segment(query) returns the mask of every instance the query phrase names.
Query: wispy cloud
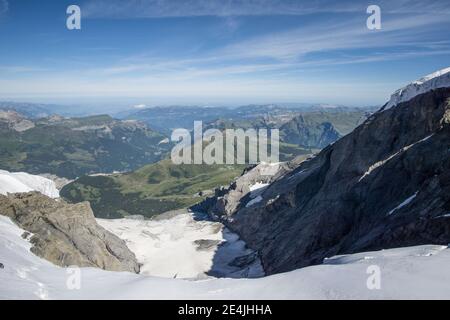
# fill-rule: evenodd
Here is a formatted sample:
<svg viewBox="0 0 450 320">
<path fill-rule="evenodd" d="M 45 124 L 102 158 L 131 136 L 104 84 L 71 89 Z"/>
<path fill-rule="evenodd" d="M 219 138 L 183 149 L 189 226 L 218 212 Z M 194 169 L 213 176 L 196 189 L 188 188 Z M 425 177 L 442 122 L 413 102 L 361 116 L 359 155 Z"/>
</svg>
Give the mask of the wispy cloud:
<svg viewBox="0 0 450 320">
<path fill-rule="evenodd" d="M 444 55 L 450 53 L 450 41 L 434 40 L 429 37 L 440 24 L 449 22 L 444 15 L 432 15 L 414 14 L 407 17 L 391 17 L 385 20 L 381 31 L 369 31 L 359 19 L 346 21 L 325 21 L 315 22 L 307 26 L 286 31 L 267 34 L 239 41 L 224 47 L 204 52 L 196 52 L 193 56 L 174 59 L 164 58 L 160 56 L 144 55 L 126 58 L 107 67 L 91 70 L 92 74 L 115 75 L 127 74 L 140 75 L 151 74 L 166 78 L 187 79 L 216 76 L 221 77 L 250 74 L 272 71 L 288 73 L 292 70 L 326 67 L 334 65 L 356 64 L 404 59 L 423 56 Z M 417 39 L 429 39 L 420 41 Z"/>
<path fill-rule="evenodd" d="M 382 30 L 375 32 L 368 30 L 359 18 L 349 21 L 331 22 L 327 21 L 292 30 L 265 35 L 238 43 L 230 45 L 222 50 L 223 55 L 241 57 L 268 57 L 279 60 L 292 60 L 311 53 L 356 49 L 379 48 L 410 46 L 417 46 L 422 47 L 430 45 L 431 41 L 418 41 L 419 36 L 434 30 L 435 25 L 444 24 L 448 27 L 450 23 L 450 15 L 434 15 L 417 14 L 404 17 L 385 17 Z"/>
<path fill-rule="evenodd" d="M 310 101 L 328 94 L 327 103 L 345 103 L 350 100 L 382 102 L 405 79 L 399 73 L 388 80 L 379 78 L 379 67 L 388 69 L 395 64 L 381 62 L 401 60 L 401 65 L 419 66 L 418 74 L 429 67 L 434 68 L 450 56 L 450 43 L 446 31 L 450 26 L 450 1 L 419 1 L 413 0 L 377 1 L 382 8 L 382 29 L 374 31 L 366 29 L 366 1 L 242 0 L 90 0 L 80 3 L 84 17 L 97 18 L 162 18 L 215 16 L 220 18 L 181 19 L 166 21 L 87 21 L 92 25 L 82 31 L 83 40 L 98 36 L 99 42 L 89 40 L 90 49 L 83 45 L 73 54 L 58 55 L 58 50 L 50 50 L 48 60 L 36 62 L 36 68 L 30 66 L 30 62 L 11 56 L 11 65 L 0 65 L 0 96 L 13 96 L 18 95 L 83 97 L 96 96 L 177 97 L 181 100 L 185 97 L 225 100 L 246 98 L 248 102 L 294 100 Z M 130 34 L 129 40 L 122 35 L 98 34 L 98 25 L 105 27 L 116 22 Z M 303 15 L 325 13 L 312 17 L 253 17 L 267 15 Z M 139 27 L 145 28 L 135 36 L 131 34 Z M 146 30 L 150 25 L 151 36 L 147 37 Z M 433 62 L 423 67 L 421 61 Z M 358 74 L 357 69 L 366 70 Z"/>
<path fill-rule="evenodd" d="M 339 2 L 339 6 L 328 0 L 309 1 L 289 0 L 230 0 L 226 1 L 222 0 L 129 0 L 125 1 L 119 0 L 94 0 L 88 2 L 83 7 L 84 13 L 87 17 L 132 18 L 150 18 L 173 17 L 200 16 L 218 16 L 222 17 L 231 16 L 280 15 L 301 15 L 319 12 L 339 12 L 354 11 L 358 8 L 362 8 L 361 4 L 356 6 L 350 1 L 344 0 Z"/>
<path fill-rule="evenodd" d="M 88 10 L 93 16 L 98 9 L 107 16 L 113 16 L 117 13 L 117 17 L 127 15 L 131 17 L 161 17 L 210 15 L 225 16 L 230 22 L 232 29 L 235 22 L 233 15 L 286 14 L 304 14 L 324 11 L 337 12 L 349 12 L 358 11 L 363 14 L 344 18 L 332 15 L 329 19 L 319 19 L 297 28 L 279 32 L 266 31 L 263 35 L 242 39 L 214 50 L 195 53 L 195 57 L 190 59 L 186 57 L 176 60 L 154 61 L 152 56 L 124 62 L 105 68 L 103 72 L 111 74 L 129 73 L 138 71 L 142 72 L 163 73 L 182 72 L 191 74 L 210 75 L 220 72 L 240 74 L 298 67 L 318 66 L 318 62 L 327 65 L 334 63 L 341 64 L 361 63 L 368 61 L 394 60 L 413 56 L 430 55 L 423 49 L 432 48 L 438 54 L 450 50 L 449 42 L 435 41 L 430 37 L 436 30 L 448 28 L 450 23 L 450 5 L 445 1 L 429 1 L 401 0 L 394 2 L 380 1 L 387 12 L 397 12 L 383 14 L 383 29 L 375 32 L 367 29 L 365 25 L 365 3 L 345 0 L 338 3 L 325 0 L 312 1 L 286 0 L 231 0 L 227 1 L 205 0 L 171 0 L 132 0 L 119 6 L 120 1 L 116 0 L 106 2 L 102 0 L 89 1 Z M 308 59 L 311 54 L 337 53 L 333 59 Z M 353 54 L 338 54 L 353 50 L 371 50 L 362 58 Z M 376 55 L 377 49 L 397 48 L 382 58 Z"/>
<path fill-rule="evenodd" d="M 97 18 L 152 18 L 175 17 L 204 16 L 217 16 L 221 17 L 232 16 L 286 15 L 307 15 L 317 13 L 331 13 L 364 12 L 368 5 L 367 1 L 342 0 L 338 1 L 323 0 L 310 1 L 306 0 L 198 0 L 91 0 L 83 5 L 83 12 L 86 17 Z M 426 1 L 414 0 L 402 0 L 394 1 L 382 0 L 376 2 L 387 12 L 394 13 L 437 13 L 450 12 L 450 7 L 447 0 L 430 0 Z"/>
</svg>

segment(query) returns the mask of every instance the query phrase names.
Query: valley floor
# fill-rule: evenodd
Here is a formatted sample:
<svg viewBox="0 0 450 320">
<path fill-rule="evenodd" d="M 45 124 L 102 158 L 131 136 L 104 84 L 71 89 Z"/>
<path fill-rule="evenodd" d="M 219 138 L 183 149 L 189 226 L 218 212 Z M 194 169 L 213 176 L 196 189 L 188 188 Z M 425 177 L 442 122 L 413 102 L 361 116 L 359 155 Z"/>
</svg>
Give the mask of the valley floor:
<svg viewBox="0 0 450 320">
<path fill-rule="evenodd" d="M 0 299 L 380 299 L 384 298 L 389 299 L 450 299 L 450 273 L 448 269 L 450 265 L 450 248 L 432 245 L 395 249 L 341 256 L 327 259 L 323 265 L 304 268 L 290 272 L 257 279 L 245 279 L 213 278 L 198 280 L 171 279 L 124 272 L 110 272 L 92 268 L 80 268 L 79 290 L 75 284 L 73 270 L 56 266 L 30 253 L 31 244 L 20 236 L 24 232 L 7 218 L 0 215 L 0 263 L 4 264 L 0 271 Z M 369 290 L 366 282 L 373 283 L 373 274 L 367 274 L 378 268 L 380 289 Z"/>
</svg>

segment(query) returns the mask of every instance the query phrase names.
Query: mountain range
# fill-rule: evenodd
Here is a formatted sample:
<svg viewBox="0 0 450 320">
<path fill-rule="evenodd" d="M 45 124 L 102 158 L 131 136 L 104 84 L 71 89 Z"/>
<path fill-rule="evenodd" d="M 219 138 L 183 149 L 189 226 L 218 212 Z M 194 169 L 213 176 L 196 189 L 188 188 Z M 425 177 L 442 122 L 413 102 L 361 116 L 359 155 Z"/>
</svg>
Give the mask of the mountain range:
<svg viewBox="0 0 450 320">
<path fill-rule="evenodd" d="M 166 138 L 159 133 L 152 130 L 142 123 L 130 120 L 123 121 L 114 119 L 107 115 L 102 115 L 79 118 L 67 118 L 56 115 L 38 119 L 27 117 L 10 109 L 1 109 L 0 114 L 0 168 L 11 171 L 25 171 L 31 173 L 42 174 L 47 173 L 72 179 L 85 174 L 132 170 L 146 164 L 155 162 L 165 157 L 171 146 L 167 143 L 161 143 Z"/>
<path fill-rule="evenodd" d="M 241 174 L 246 166 L 242 165 L 175 165 L 169 160 L 162 160 L 157 163 L 151 164 L 130 172 L 98 176 L 99 175 L 81 177 L 63 188 L 60 193 L 69 202 L 90 201 L 95 215 L 104 218 L 120 217 L 139 214 L 149 217 L 169 210 L 180 209 L 194 204 L 205 198 L 215 187 L 229 184 L 233 179 Z M 146 121 L 153 126 L 164 120 L 166 125 L 175 124 L 192 126 L 194 117 L 206 116 L 202 111 L 206 110 L 207 117 L 222 117 L 206 123 L 203 129 L 236 129 L 263 128 L 267 129 L 280 128 L 280 161 L 289 161 L 296 157 L 303 158 L 320 150 L 350 132 L 370 114 L 366 109 L 334 108 L 314 108 L 301 112 L 276 106 L 250 106 L 250 111 L 245 109 L 227 110 L 229 118 L 224 117 L 223 110 L 216 108 L 170 108 L 164 112 L 157 108 L 142 109 L 134 115 L 141 121 Z"/>
<path fill-rule="evenodd" d="M 69 193 L 78 202 L 86 197 L 109 218 L 127 217 L 114 220 L 96 220 L 88 202 L 69 203 L 59 198 L 55 183 L 47 179 L 27 174 L 0 171 L 0 238 L 1 280 L 0 298 L 146 298 L 179 297 L 288 299 L 299 298 L 440 298 L 449 296 L 448 275 L 445 270 L 449 260 L 450 218 L 450 68 L 427 76 L 394 93 L 389 102 L 350 132 L 327 145 L 320 152 L 277 163 L 262 163 L 249 167 L 204 166 L 175 166 L 166 159 L 123 174 L 83 176 L 61 191 Z M 104 117 L 83 118 L 81 127 L 77 119 L 56 117 L 32 119 L 5 110 L 3 128 L 19 133 L 27 132 L 49 122 L 64 123 L 64 127 L 90 131 L 94 126 L 104 133 Z M 138 274 L 143 268 L 149 273 L 158 262 L 162 266 L 170 265 L 170 277 L 176 278 L 178 269 L 189 275 L 228 277 L 230 270 L 238 277 L 253 275 L 259 279 L 210 279 L 206 281 L 188 281 L 150 277 Z M 159 216 L 157 203 L 181 195 L 186 196 L 186 202 L 175 205 L 191 206 L 192 212 L 169 212 Z M 74 264 L 82 266 L 83 286 L 78 291 L 67 290 L 67 271 L 61 268 Z M 374 266 L 382 270 L 382 289 L 370 290 L 367 277 Z M 178 267 L 171 255 L 182 252 L 195 256 L 188 269 Z M 297 128 L 312 124 L 301 114 Z M 327 140 L 311 130 L 315 144 Z M 97 201 L 102 191 L 109 194 L 104 202 Z M 219 186 L 240 173 L 231 184 Z M 333 125 L 336 137 L 344 134 Z M 208 188 L 195 195 L 199 188 Z M 102 269 L 127 272 L 106 272 Z M 112 203 L 110 208 L 101 206 Z"/>
</svg>

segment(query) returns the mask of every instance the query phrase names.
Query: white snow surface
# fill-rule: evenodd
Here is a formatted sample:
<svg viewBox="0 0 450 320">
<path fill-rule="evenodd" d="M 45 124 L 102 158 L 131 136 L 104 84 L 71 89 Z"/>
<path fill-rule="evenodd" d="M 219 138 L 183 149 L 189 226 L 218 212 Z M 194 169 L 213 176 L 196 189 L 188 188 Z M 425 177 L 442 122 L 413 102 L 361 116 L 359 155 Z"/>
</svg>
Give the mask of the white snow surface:
<svg viewBox="0 0 450 320">
<path fill-rule="evenodd" d="M 16 172 L 12 173 L 4 170 L 0 170 L 0 194 L 6 195 L 8 193 L 18 193 L 23 192 L 38 191 L 47 196 L 53 198 L 59 198 L 59 192 L 54 182 L 51 180 L 43 177 L 22 172 Z"/>
<path fill-rule="evenodd" d="M 450 299 L 450 273 L 447 268 L 450 264 L 450 249 L 445 246 L 432 245 L 394 249 L 341 256 L 327 259 L 325 264 L 300 269 L 290 272 L 257 279 L 208 279 L 195 281 L 189 280 L 161 278 L 125 272 L 111 272 L 93 268 L 80 268 L 80 289 L 70 289 L 67 285 L 73 274 L 69 269 L 58 267 L 32 254 L 29 242 L 20 235 L 24 232 L 4 216 L 0 216 L 0 262 L 4 264 L 4 268 L 0 270 L 0 299 Z M 368 277 L 367 270 L 370 265 L 378 265 L 381 272 L 381 290 L 369 290 L 366 285 Z"/>
<path fill-rule="evenodd" d="M 391 108 L 399 104 L 410 100 L 419 95 L 430 91 L 436 89 L 441 88 L 450 87 L 450 67 L 437 71 L 411 83 L 405 87 L 398 90 L 391 96 L 390 100 L 384 108 L 386 110 Z"/>
<path fill-rule="evenodd" d="M 140 273 L 148 275 L 171 278 L 205 278 L 210 274 L 235 278 L 250 277 L 259 277 L 265 275 L 259 259 L 247 267 L 236 267 L 228 265 L 236 258 L 253 253 L 238 236 L 227 229 L 221 223 L 204 220 L 194 219 L 193 215 L 185 211 L 181 211 L 170 216 L 149 220 L 127 219 L 96 219 L 100 225 L 124 240 L 131 251 L 135 253 L 138 262 L 142 264 Z"/>
</svg>

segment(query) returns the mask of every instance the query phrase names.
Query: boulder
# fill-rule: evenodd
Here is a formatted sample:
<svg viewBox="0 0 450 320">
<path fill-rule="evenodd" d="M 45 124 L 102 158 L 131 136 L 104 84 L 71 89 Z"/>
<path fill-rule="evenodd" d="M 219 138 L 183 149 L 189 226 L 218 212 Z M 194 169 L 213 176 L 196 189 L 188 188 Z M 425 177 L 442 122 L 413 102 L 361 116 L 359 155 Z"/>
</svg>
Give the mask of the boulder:
<svg viewBox="0 0 450 320">
<path fill-rule="evenodd" d="M 57 265 L 62 266 L 96 267 L 112 271 L 126 271 L 139 273 L 139 265 L 134 255 L 127 247 L 124 241 L 98 225 L 88 202 L 69 204 L 61 200 L 56 200 L 36 192 L 8 194 L 8 196 L 0 195 L 0 214 L 7 216 L 23 229 L 32 234 L 30 240 L 33 245 L 31 251 L 35 254 Z"/>
</svg>

